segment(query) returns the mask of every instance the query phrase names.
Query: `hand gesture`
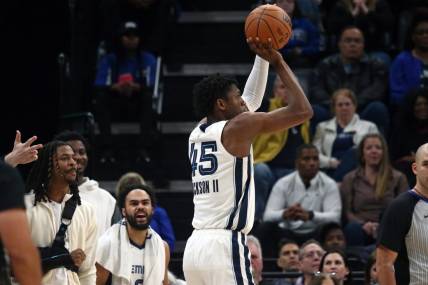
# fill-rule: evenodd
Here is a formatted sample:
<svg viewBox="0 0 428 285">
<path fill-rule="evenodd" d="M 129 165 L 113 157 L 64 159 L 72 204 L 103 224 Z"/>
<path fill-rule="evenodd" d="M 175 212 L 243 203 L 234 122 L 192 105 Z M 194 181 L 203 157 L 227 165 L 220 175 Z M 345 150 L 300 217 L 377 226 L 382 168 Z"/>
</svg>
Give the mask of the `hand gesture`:
<svg viewBox="0 0 428 285">
<path fill-rule="evenodd" d="M 85 259 L 86 259 L 86 256 L 82 249 L 76 249 L 70 253 L 70 255 L 76 267 L 80 267 Z"/>
<path fill-rule="evenodd" d="M 283 59 L 281 54 L 276 50 L 272 47 L 272 41 L 269 37 L 269 42 L 267 43 L 262 43 L 259 39 L 258 37 L 254 38 L 254 39 L 250 37 L 246 40 L 251 50 L 274 66 L 276 66 L 280 64 Z"/>
<path fill-rule="evenodd" d="M 5 156 L 5 162 L 14 167 L 20 164 L 26 164 L 34 161 L 38 159 L 38 150 L 44 146 L 42 144 L 32 145 L 33 142 L 37 140 L 37 136 L 33 136 L 23 143 L 21 141 L 21 134 L 19 130 L 17 130 L 13 149 L 10 153 Z"/>
</svg>

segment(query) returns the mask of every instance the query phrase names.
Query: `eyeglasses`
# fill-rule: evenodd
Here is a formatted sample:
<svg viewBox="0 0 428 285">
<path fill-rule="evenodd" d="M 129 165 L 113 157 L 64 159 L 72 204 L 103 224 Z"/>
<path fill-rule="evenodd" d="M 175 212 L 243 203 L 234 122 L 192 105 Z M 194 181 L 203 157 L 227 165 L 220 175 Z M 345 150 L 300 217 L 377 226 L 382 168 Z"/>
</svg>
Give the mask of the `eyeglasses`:
<svg viewBox="0 0 428 285">
<path fill-rule="evenodd" d="M 314 258 L 315 256 L 322 257 L 324 253 L 325 252 L 319 251 L 312 251 L 307 253 L 306 254 L 305 252 L 304 257 L 309 258 Z"/>
</svg>

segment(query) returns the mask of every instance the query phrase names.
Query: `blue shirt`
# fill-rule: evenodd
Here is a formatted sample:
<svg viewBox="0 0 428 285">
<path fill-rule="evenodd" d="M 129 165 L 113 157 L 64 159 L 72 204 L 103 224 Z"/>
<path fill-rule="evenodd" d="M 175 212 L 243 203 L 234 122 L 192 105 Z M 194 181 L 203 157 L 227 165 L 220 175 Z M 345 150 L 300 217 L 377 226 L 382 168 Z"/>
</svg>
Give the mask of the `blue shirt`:
<svg viewBox="0 0 428 285">
<path fill-rule="evenodd" d="M 304 18 L 297 19 L 293 18 L 292 21 L 292 35 L 289 41 L 285 47 L 281 49 L 281 53 L 285 55 L 291 52 L 294 48 L 299 47 L 302 51 L 302 55 L 317 55 L 320 51 L 320 36 L 319 29 L 315 26 L 308 20 Z"/>
<path fill-rule="evenodd" d="M 154 211 L 154 212 L 150 225 L 154 231 L 160 235 L 162 239 L 168 243 L 171 252 L 173 251 L 175 242 L 175 237 L 172 225 L 167 213 L 165 209 L 157 206 Z"/>
<path fill-rule="evenodd" d="M 156 60 L 155 56 L 147 52 L 140 52 L 140 60 L 135 57 L 127 58 L 120 62 L 116 62 L 118 61 L 116 54 L 112 53 L 108 54 L 101 58 L 99 63 L 95 81 L 95 86 L 100 87 L 106 87 L 118 82 L 120 77 L 127 74 L 131 76 L 133 81 L 142 84 L 147 87 L 153 87 L 155 82 L 156 70 Z"/>
<path fill-rule="evenodd" d="M 409 90 L 420 87 L 421 83 L 421 76 L 423 69 L 423 63 L 412 55 L 411 51 L 403 51 L 396 57 L 391 66 L 389 79 L 390 87 L 390 99 L 391 103 L 395 104 L 399 104 L 403 103 L 406 94 Z"/>
<path fill-rule="evenodd" d="M 340 160 L 345 152 L 352 148 L 354 144 L 353 140 L 353 136 L 355 132 L 344 132 L 344 129 L 337 125 L 337 135 L 334 141 L 332 149 L 332 157 L 334 157 Z"/>
</svg>

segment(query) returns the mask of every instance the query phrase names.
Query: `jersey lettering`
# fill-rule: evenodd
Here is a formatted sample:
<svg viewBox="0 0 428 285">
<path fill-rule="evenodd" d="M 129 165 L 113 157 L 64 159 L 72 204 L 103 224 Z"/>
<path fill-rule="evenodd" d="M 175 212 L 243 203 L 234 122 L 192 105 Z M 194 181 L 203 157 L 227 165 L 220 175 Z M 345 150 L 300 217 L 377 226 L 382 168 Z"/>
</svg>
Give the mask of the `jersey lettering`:
<svg viewBox="0 0 428 285">
<path fill-rule="evenodd" d="M 190 157 L 192 173 L 192 177 L 196 175 L 196 170 L 198 170 L 201 176 L 212 175 L 217 171 L 218 167 L 218 162 L 217 158 L 213 152 L 217 152 L 217 146 L 216 141 L 201 142 L 201 147 L 199 161 L 197 157 L 198 155 L 198 150 L 195 146 L 195 143 L 192 143 L 190 149 Z"/>
</svg>

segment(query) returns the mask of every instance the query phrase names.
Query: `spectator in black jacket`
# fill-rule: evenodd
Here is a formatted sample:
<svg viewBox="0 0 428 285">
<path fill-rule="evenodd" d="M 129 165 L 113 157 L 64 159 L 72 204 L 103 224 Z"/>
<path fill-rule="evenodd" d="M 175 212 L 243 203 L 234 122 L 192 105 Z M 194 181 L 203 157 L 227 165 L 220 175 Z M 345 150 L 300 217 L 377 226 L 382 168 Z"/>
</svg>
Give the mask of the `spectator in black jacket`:
<svg viewBox="0 0 428 285">
<path fill-rule="evenodd" d="M 311 95 L 311 103 L 316 105 L 314 109 L 315 114 L 313 120 L 313 127 L 318 122 L 328 119 L 330 115 L 328 111 L 331 95 L 338 89 L 343 88 L 347 88 L 353 91 L 356 95 L 358 104 L 357 109 L 361 118 L 374 122 L 383 133 L 387 132 L 389 124 L 389 113 L 384 103 L 388 81 L 387 70 L 384 64 L 379 60 L 372 58 L 365 54 L 364 45 L 364 36 L 360 29 L 354 26 L 349 26 L 343 29 L 338 43 L 339 53 L 328 57 L 321 61 L 317 67 L 314 74 Z"/>
</svg>

